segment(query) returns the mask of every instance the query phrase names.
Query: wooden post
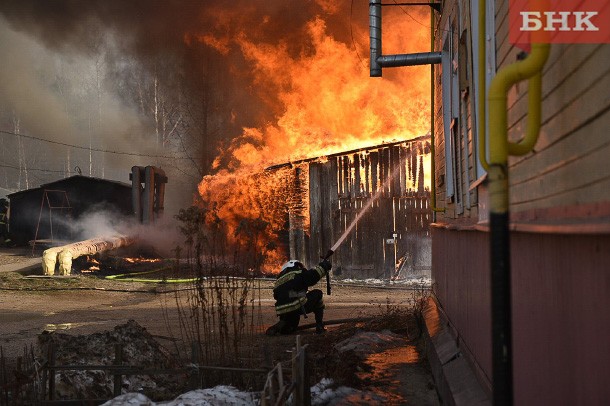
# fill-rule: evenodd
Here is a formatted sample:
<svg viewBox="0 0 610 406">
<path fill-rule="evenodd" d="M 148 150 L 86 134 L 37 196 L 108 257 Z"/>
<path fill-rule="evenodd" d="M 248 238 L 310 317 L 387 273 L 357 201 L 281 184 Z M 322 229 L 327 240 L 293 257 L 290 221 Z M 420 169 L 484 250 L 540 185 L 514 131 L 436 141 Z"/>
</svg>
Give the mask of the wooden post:
<svg viewBox="0 0 610 406">
<path fill-rule="evenodd" d="M 307 369 L 307 353 L 306 349 L 307 345 L 302 347 L 299 355 L 300 359 L 300 369 L 301 383 L 302 401 L 303 406 L 311 406 L 311 395 L 309 377 L 309 372 Z"/>
<path fill-rule="evenodd" d="M 294 394 L 294 406 L 303 406 L 302 397 L 302 390 L 301 386 L 302 384 L 302 380 L 300 375 L 299 362 L 299 356 L 301 348 L 300 335 L 296 335 L 296 344 L 295 348 L 293 352 L 292 361 L 292 378 L 294 385 L 295 389 Z"/>
<path fill-rule="evenodd" d="M 121 395 L 122 383 L 122 374 L 119 372 L 115 372 L 114 377 L 113 392 L 113 396 L 116 397 Z M 123 361 L 123 357 L 122 344 L 118 343 L 120 344 L 115 344 L 115 356 L 113 364 L 118 366 L 122 365 Z"/>
<path fill-rule="evenodd" d="M 319 163 L 309 163 L 309 210 L 310 222 L 309 227 L 310 233 L 308 254 L 307 258 L 302 258 L 308 263 L 313 263 L 318 259 L 323 248 L 321 239 L 323 235 L 323 195 L 326 191 L 322 188 L 323 164 Z"/>
</svg>

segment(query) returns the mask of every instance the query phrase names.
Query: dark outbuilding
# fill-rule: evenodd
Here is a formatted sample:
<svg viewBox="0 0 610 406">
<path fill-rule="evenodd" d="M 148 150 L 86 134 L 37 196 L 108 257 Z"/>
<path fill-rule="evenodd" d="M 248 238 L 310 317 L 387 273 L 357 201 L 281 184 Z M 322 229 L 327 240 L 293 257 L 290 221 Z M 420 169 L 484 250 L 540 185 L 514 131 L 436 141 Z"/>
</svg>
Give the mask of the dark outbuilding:
<svg viewBox="0 0 610 406">
<path fill-rule="evenodd" d="M 37 188 L 21 191 L 8 195 L 10 202 L 10 217 L 9 226 L 12 239 L 18 244 L 25 244 L 29 241 L 36 239 L 70 240 L 74 237 L 69 225 L 80 218 L 84 213 L 102 210 L 110 211 L 119 215 L 132 216 L 132 202 L 131 185 L 126 183 L 103 179 L 77 175 L 71 177 L 48 183 Z"/>
</svg>

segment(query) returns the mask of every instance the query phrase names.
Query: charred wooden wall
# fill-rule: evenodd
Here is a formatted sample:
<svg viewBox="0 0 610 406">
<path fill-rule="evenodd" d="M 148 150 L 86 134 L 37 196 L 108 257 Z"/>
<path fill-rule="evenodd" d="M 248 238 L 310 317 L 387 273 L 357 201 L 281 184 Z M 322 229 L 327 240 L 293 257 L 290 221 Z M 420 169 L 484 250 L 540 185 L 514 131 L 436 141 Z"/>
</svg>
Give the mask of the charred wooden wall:
<svg viewBox="0 0 610 406">
<path fill-rule="evenodd" d="M 348 277 L 365 277 L 388 278 L 394 275 L 397 261 L 407 265 L 409 272 L 430 273 L 430 245 L 429 226 L 431 219 L 430 192 L 424 185 L 425 170 L 423 158 L 429 154 L 429 135 L 412 140 L 330 156 L 326 162 L 309 162 L 309 227 L 306 258 L 309 264 L 315 264 L 342 235 L 362 210 L 366 212 L 336 251 L 333 257 L 335 273 Z"/>
</svg>

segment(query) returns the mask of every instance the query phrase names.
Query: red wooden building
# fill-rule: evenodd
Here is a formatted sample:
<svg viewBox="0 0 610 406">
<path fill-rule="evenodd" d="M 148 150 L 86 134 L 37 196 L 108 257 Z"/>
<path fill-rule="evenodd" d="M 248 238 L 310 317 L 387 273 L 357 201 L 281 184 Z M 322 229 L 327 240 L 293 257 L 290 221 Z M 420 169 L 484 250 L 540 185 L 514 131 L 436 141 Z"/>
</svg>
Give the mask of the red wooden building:
<svg viewBox="0 0 610 406">
<path fill-rule="evenodd" d="M 505 128 L 491 105 L 495 90 L 509 66 L 536 56 L 534 48 L 527 54 L 509 42 L 509 0 L 485 1 L 452 0 L 442 2 L 440 13 L 435 13 L 434 48 L 442 53 L 442 62 L 436 65 L 434 77 L 435 217 L 432 226 L 432 267 L 435 303 L 428 316 L 440 316 L 449 327 L 446 331 L 455 343 L 451 354 L 440 367 L 445 376 L 451 376 L 451 362 L 466 362 L 483 391 L 458 394 L 465 404 L 490 401 L 496 391 L 495 401 L 527 405 L 606 405 L 610 396 L 607 371 L 610 364 L 610 157 L 610 44 L 552 44 L 540 71 L 541 91 L 536 102 L 534 76 L 509 86 L 505 96 Z M 538 115 L 539 108 L 540 131 L 533 149 L 509 157 L 505 166 L 493 162 L 493 132 L 505 130 L 508 143 L 519 144 Z M 507 179 L 508 203 L 501 211 L 508 217 L 507 242 L 493 230 L 498 170 Z M 488 114 L 486 155 L 480 142 L 483 133 L 482 102 Z M 499 245 L 509 247 L 500 266 L 490 247 Z M 484 27 L 477 22 L 482 5 L 486 12 Z M 499 292 L 493 282 L 504 279 Z M 492 324 L 502 325 L 495 334 Z M 481 48 L 487 51 L 480 61 Z M 490 162 L 487 169 L 481 157 Z M 478 77 L 482 70 L 485 84 Z M 519 148 L 508 146 L 511 153 Z"/>
</svg>

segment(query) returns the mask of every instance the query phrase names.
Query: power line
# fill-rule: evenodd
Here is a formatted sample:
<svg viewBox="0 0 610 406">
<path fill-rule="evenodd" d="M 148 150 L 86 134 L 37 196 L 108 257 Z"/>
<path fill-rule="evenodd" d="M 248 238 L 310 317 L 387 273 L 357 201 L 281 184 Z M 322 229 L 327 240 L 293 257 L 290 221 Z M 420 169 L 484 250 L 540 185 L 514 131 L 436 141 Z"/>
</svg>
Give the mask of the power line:
<svg viewBox="0 0 610 406">
<path fill-rule="evenodd" d="M 0 133 L 22 137 L 38 141 L 46 142 L 52 144 L 64 146 L 77 149 L 106 153 L 121 155 L 155 158 L 174 159 L 192 159 L 188 157 L 181 157 L 162 155 L 145 154 L 130 152 L 120 151 L 116 151 L 98 148 L 93 148 L 75 145 L 61 142 L 57 141 L 48 140 L 43 138 L 22 134 L 8 131 L 0 130 Z"/>
<path fill-rule="evenodd" d="M 68 170 L 53 170 L 49 169 L 33 168 L 29 168 L 14 166 L 12 165 L 0 164 L 0 167 L 18 170 L 31 171 L 35 171 L 53 173 L 74 173 L 74 171 Z"/>
<path fill-rule="evenodd" d="M 357 46 L 354 38 L 353 27 L 353 10 L 354 0 L 351 1 L 350 12 L 350 31 L 352 43 L 357 56 L 360 61 L 362 65 L 366 67 L 367 64 L 365 63 L 363 59 L 360 55 L 358 51 L 358 47 Z"/>
</svg>

